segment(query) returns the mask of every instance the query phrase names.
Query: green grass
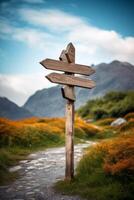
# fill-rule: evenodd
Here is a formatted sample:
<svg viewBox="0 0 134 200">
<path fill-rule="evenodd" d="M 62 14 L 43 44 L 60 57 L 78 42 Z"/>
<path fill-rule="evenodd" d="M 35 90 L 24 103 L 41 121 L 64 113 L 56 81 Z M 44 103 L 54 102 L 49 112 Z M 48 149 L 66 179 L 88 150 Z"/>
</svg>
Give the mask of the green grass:
<svg viewBox="0 0 134 200">
<path fill-rule="evenodd" d="M 70 182 L 68 181 L 60 181 L 55 185 L 55 189 L 58 191 L 63 192 L 66 194 L 76 195 L 76 194 L 87 199 L 92 200 L 133 200 L 133 195 L 134 189 L 133 191 L 134 182 L 128 183 L 124 183 L 109 176 L 106 176 L 103 171 L 101 167 L 99 166 L 94 165 L 95 163 L 95 159 L 94 161 L 92 160 L 91 166 L 95 166 L 95 170 L 90 171 L 90 173 L 86 174 L 84 169 L 83 172 L 77 175 L 76 176 L 74 180 Z"/>
<path fill-rule="evenodd" d="M 78 166 L 75 178 L 71 182 L 67 181 L 60 181 L 56 183 L 55 188 L 56 190 L 61 192 L 65 194 L 76 195 L 76 194 L 90 200 L 133 200 L 134 190 L 134 179 L 132 176 L 130 180 L 124 178 L 123 180 L 115 176 L 110 176 L 112 175 L 105 174 L 102 166 L 104 154 L 106 154 L 102 151 L 98 152 L 93 151 L 91 155 L 85 155 L 84 157 L 80 162 Z"/>
<path fill-rule="evenodd" d="M 0 178 L 1 176 L 0 181 L 0 185 L 4 185 L 9 183 L 16 179 L 17 176 L 18 178 L 18 173 L 15 172 L 11 173 L 8 171 L 8 168 L 14 165 L 15 165 L 21 160 L 25 159 L 27 155 L 31 152 L 29 149 L 24 149 L 16 147 L 12 148 L 1 148 L 0 151 Z"/>
<path fill-rule="evenodd" d="M 79 195 L 84 198 L 91 200 L 133 200 L 133 196 L 132 191 L 130 194 L 130 183 L 128 189 L 128 185 L 124 185 L 124 186 L 118 181 L 112 180 L 111 178 L 105 177 L 103 173 L 99 172 L 95 172 L 97 173 L 93 175 L 93 174 L 90 175 L 88 180 L 78 179 L 76 178 L 73 182 L 63 181 L 58 182 L 56 186 L 55 185 L 56 190 L 61 192 L 61 190 L 64 194 L 73 195 Z M 125 192 L 124 190 L 125 188 Z"/>
<path fill-rule="evenodd" d="M 97 134 L 96 134 L 95 138 L 98 139 L 108 139 L 116 137 L 118 137 L 118 131 L 115 130 L 111 128 L 107 128 L 105 129 L 99 133 Z"/>
</svg>

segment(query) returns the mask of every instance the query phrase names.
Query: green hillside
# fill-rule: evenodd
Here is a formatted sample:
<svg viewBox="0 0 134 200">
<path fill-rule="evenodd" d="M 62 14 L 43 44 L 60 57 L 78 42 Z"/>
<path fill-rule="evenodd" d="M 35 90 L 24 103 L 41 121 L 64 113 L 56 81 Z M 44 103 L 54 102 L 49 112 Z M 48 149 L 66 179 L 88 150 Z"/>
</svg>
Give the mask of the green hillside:
<svg viewBox="0 0 134 200">
<path fill-rule="evenodd" d="M 88 101 L 88 102 L 77 111 L 80 116 L 85 119 L 92 118 L 96 120 L 103 118 L 112 117 L 122 117 L 128 113 L 130 112 L 134 112 L 134 91 L 124 92 L 113 92 L 115 91 L 107 93 L 107 94 L 103 97 L 93 100 Z"/>
</svg>

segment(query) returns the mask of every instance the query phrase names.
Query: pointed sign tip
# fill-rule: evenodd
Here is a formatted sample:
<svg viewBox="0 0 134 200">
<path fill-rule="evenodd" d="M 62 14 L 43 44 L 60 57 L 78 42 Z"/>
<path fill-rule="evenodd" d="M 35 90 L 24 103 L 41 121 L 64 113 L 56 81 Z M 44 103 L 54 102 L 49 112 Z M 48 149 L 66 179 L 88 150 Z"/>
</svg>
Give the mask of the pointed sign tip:
<svg viewBox="0 0 134 200">
<path fill-rule="evenodd" d="M 71 45 L 74 46 L 72 42 L 71 42 L 67 45 Z"/>
<path fill-rule="evenodd" d="M 75 50 L 75 48 L 72 42 L 71 42 L 67 45 L 67 49 L 70 47 L 74 48 Z"/>
<path fill-rule="evenodd" d="M 75 61 L 75 48 L 71 42 L 67 45 L 66 52 L 67 53 L 65 53 L 67 57 L 69 63 L 74 63 Z"/>
<path fill-rule="evenodd" d="M 39 62 L 41 65 L 42 65 L 48 61 L 50 60 L 47 58 Z"/>
<path fill-rule="evenodd" d="M 50 74 L 46 75 L 45 78 L 47 78 L 51 83 Z"/>
</svg>

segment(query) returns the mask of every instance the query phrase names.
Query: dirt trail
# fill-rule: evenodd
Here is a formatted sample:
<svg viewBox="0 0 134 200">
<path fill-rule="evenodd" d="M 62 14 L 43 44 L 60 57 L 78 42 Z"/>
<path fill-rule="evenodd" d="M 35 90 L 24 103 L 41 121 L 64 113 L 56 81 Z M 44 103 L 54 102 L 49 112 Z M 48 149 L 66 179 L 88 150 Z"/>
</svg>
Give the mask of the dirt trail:
<svg viewBox="0 0 134 200">
<path fill-rule="evenodd" d="M 45 151 L 41 151 L 34 154 L 29 155 L 27 159 L 27 160 L 20 161 L 19 165 L 9 169 L 10 171 L 14 171 L 18 170 L 20 174 L 20 178 L 18 179 L 13 183 L 7 186 L 0 186 L 0 200 L 80 200 L 82 199 L 76 196 L 67 196 L 63 194 L 58 194 L 53 191 L 52 187 L 55 182 L 59 180 L 64 179 L 65 163 L 65 149 L 64 147 L 60 147 L 58 148 L 52 148 Z M 83 153 L 83 149 L 94 144 L 93 142 L 87 142 L 87 143 L 75 145 L 74 152 L 75 150 L 75 168 Z"/>
</svg>

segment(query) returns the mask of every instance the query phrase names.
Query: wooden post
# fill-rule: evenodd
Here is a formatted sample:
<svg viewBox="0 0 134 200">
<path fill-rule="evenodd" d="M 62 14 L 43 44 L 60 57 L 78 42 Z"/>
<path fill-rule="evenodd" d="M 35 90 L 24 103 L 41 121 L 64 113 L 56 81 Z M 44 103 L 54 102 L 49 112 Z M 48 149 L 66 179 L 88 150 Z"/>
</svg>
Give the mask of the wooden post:
<svg viewBox="0 0 134 200">
<path fill-rule="evenodd" d="M 66 160 L 65 175 L 65 179 L 67 180 L 71 180 L 74 176 L 74 108 L 75 110 L 74 105 L 75 96 L 74 93 L 74 87 L 72 86 L 65 86 L 62 90 L 63 97 L 67 99 L 66 108 L 66 115 L 65 113 L 66 119 L 66 123 L 65 138 L 65 142 Z M 69 43 L 66 49 L 62 51 L 60 57 L 58 58 L 64 62 L 71 63 L 75 63 L 75 49 L 71 42 Z M 65 72 L 65 74 L 74 76 L 74 74 L 73 73 Z M 71 100 L 72 99 L 74 100 Z"/>
<path fill-rule="evenodd" d="M 66 141 L 66 159 L 65 178 L 67 180 L 71 180 L 74 176 L 74 143 L 73 145 L 74 137 L 74 103 L 75 99 L 74 86 L 82 87 L 90 89 L 94 87 L 95 87 L 95 83 L 91 80 L 85 79 L 81 77 L 74 76 L 75 72 L 77 74 L 86 75 L 88 76 L 96 72 L 95 71 L 95 70 L 88 66 L 79 64 L 75 64 L 75 49 L 72 43 L 69 43 L 66 49 L 62 51 L 60 57 L 59 56 L 60 61 L 51 59 L 46 59 L 40 62 L 41 65 L 47 69 L 66 72 L 65 73 L 65 74 L 52 73 L 46 76 L 47 79 L 54 83 L 58 83 L 60 84 L 67 85 L 66 86 L 62 88 L 62 92 L 63 98 L 67 99 L 66 110 L 66 137 L 65 135 Z"/>
<path fill-rule="evenodd" d="M 73 142 L 74 138 L 74 101 L 68 100 L 67 99 L 66 110 L 66 161 L 65 178 L 67 180 L 71 180 L 74 176 L 74 146 Z"/>
<path fill-rule="evenodd" d="M 69 99 L 67 99 L 66 110 L 66 161 L 65 178 L 66 180 L 70 180 L 73 179 L 74 175 L 74 108 L 74 101 Z M 75 49 L 71 42 L 68 44 L 66 51 L 66 56 L 69 63 L 75 63 Z M 72 90 L 72 93 L 74 93 L 74 87 L 72 86 L 68 86 L 68 89 Z M 73 74 L 69 74 L 73 76 L 75 75 Z"/>
</svg>

